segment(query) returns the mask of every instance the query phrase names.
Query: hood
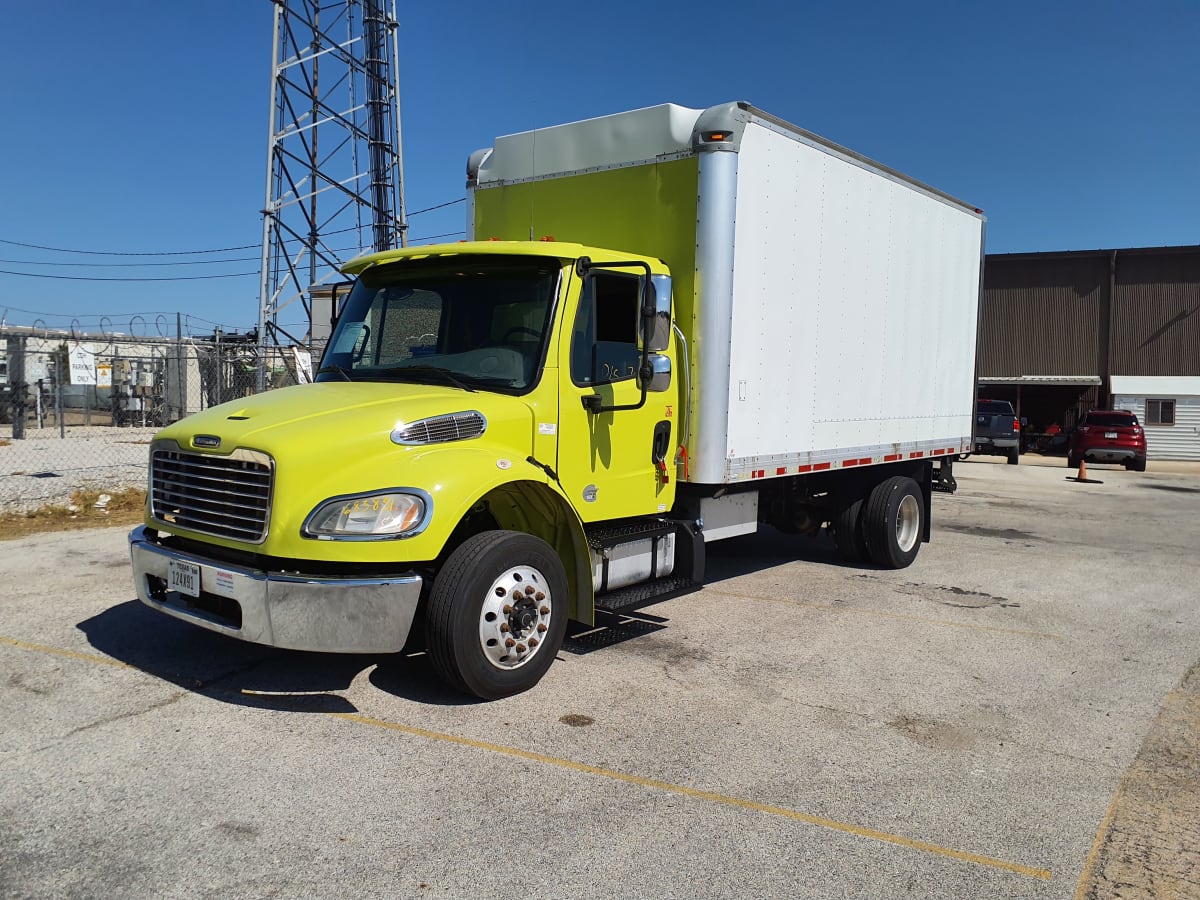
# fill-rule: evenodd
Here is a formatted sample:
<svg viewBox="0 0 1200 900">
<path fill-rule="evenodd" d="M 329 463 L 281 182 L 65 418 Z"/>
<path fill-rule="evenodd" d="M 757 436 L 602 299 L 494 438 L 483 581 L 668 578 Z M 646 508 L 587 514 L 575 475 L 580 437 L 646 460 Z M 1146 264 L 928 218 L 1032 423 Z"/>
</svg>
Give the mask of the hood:
<svg viewBox="0 0 1200 900">
<path fill-rule="evenodd" d="M 402 383 L 324 382 L 285 388 L 231 401 L 185 418 L 161 431 L 157 437 L 173 439 L 183 448 L 224 454 L 241 447 L 265 451 L 278 459 L 299 453 L 318 453 L 327 446 L 344 452 L 363 442 L 387 442 L 393 429 L 426 418 L 478 410 L 488 422 L 488 432 L 505 432 L 515 439 L 522 430 L 529 436 L 521 444 L 533 441 L 533 412 L 518 398 L 483 391 L 469 392 L 449 387 Z M 212 438 L 220 439 L 219 447 L 212 447 Z"/>
</svg>

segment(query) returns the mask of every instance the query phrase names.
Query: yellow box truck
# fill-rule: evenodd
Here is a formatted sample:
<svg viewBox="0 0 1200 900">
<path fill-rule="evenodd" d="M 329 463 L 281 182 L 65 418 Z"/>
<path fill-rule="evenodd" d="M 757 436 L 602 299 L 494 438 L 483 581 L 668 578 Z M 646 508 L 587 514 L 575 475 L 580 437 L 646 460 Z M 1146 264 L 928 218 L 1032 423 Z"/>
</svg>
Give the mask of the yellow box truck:
<svg viewBox="0 0 1200 900">
<path fill-rule="evenodd" d="M 216 406 L 163 429 L 152 442 L 146 522 L 130 535 L 137 594 L 154 609 L 235 638 L 284 648 L 384 654 L 421 640 L 437 672 L 460 690 L 491 699 L 531 688 L 551 666 L 570 621 L 593 624 L 597 610 L 625 611 L 702 585 L 706 543 L 752 532 L 764 524 L 798 535 L 832 532 L 836 553 L 864 565 L 907 567 L 930 532 L 931 491 L 953 488 L 950 460 L 970 448 L 984 220 L 979 210 L 741 102 L 701 110 L 665 105 L 500 138 L 468 159 L 468 241 L 381 252 L 351 261 L 344 271 L 354 279 L 314 382 Z"/>
</svg>

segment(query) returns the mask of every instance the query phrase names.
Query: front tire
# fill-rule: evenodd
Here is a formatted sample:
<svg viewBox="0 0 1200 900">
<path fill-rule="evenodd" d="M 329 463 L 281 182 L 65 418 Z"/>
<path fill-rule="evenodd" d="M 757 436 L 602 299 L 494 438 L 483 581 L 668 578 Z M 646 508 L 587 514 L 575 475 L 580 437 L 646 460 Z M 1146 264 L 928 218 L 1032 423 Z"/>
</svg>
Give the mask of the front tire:
<svg viewBox="0 0 1200 900">
<path fill-rule="evenodd" d="M 863 531 L 869 556 L 877 565 L 895 569 L 904 568 L 911 564 L 917 555 L 924 532 L 925 506 L 920 488 L 912 478 L 894 475 L 876 486 L 869 495 L 863 510 Z"/>
<path fill-rule="evenodd" d="M 483 699 L 498 699 L 530 689 L 544 676 L 561 646 L 567 627 L 568 588 L 565 570 L 556 552 L 544 541 L 531 535 L 508 531 L 487 531 L 467 539 L 452 553 L 435 579 L 426 614 L 426 638 L 430 658 L 436 672 L 452 686 Z"/>
</svg>

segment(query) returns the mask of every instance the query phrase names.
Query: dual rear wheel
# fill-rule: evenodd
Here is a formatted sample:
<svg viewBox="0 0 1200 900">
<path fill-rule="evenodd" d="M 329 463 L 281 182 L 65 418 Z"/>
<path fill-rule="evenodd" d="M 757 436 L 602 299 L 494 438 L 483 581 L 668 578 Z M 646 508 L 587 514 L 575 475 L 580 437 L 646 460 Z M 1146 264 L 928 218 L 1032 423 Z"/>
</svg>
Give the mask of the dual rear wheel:
<svg viewBox="0 0 1200 900">
<path fill-rule="evenodd" d="M 925 504 L 921 489 L 914 479 L 904 476 L 893 476 L 878 484 L 863 498 L 856 498 L 838 509 L 831 520 L 838 555 L 850 562 L 872 562 L 886 568 L 898 569 L 910 566 L 918 552 L 925 532 Z"/>
</svg>

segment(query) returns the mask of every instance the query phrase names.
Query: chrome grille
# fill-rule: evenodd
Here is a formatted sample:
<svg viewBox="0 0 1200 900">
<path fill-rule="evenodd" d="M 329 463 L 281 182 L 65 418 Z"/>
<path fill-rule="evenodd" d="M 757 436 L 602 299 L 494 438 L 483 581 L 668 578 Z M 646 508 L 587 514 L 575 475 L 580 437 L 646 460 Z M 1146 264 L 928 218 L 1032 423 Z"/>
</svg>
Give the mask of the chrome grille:
<svg viewBox="0 0 1200 900">
<path fill-rule="evenodd" d="M 482 414 L 476 411 L 467 411 L 419 420 L 396 428 L 392 433 L 391 438 L 396 444 L 430 444 L 470 439 L 478 437 L 484 433 L 487 425 L 486 420 Z"/>
<path fill-rule="evenodd" d="M 169 449 L 156 449 L 151 455 L 151 511 L 154 518 L 167 524 L 209 535 L 254 543 L 264 540 L 266 535 L 273 477 L 273 466 L 270 457 L 256 452 L 240 450 L 229 456 L 204 455 Z"/>
</svg>

